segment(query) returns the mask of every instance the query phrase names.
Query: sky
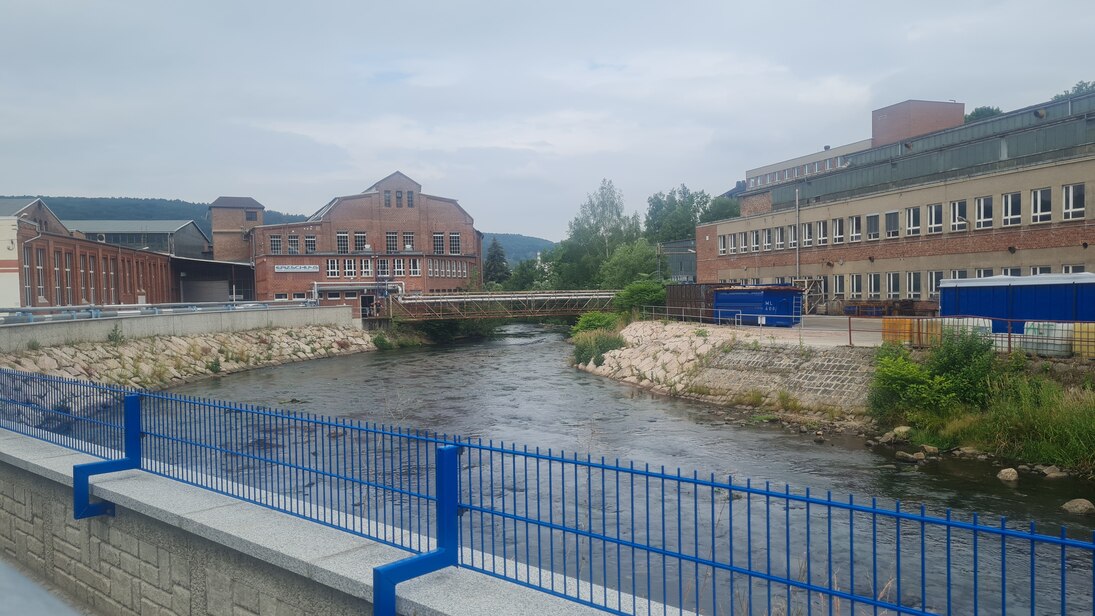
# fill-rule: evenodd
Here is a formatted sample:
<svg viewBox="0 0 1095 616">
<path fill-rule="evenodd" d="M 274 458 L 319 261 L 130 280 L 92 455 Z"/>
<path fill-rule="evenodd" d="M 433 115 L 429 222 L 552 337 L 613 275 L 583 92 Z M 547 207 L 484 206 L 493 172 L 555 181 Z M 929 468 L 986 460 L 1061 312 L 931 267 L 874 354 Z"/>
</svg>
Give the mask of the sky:
<svg viewBox="0 0 1095 616">
<path fill-rule="evenodd" d="M 220 195 L 252 196 L 272 210 L 311 214 L 335 196 L 358 193 L 398 169 L 419 182 L 424 193 L 458 199 L 483 232 L 520 233 L 560 241 L 582 202 L 607 178 L 622 192 L 627 210 L 644 213 L 648 196 L 681 185 L 715 195 L 730 189 L 746 170 L 870 137 L 870 110 L 910 99 L 948 100 L 1012 110 L 1045 101 L 1081 80 L 1095 80 L 1089 36 L 1095 8 L 1089 1 L 1013 2 L 725 2 L 565 1 L 340 2 L 0 0 L 0 195 L 155 197 L 208 203 Z"/>
</svg>

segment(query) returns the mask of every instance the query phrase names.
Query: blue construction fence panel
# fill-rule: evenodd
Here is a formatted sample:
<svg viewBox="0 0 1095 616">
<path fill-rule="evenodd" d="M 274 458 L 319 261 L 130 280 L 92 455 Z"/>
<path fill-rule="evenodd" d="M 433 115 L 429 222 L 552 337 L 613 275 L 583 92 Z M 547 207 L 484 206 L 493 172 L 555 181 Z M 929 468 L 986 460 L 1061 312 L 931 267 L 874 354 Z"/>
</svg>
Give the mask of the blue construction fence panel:
<svg viewBox="0 0 1095 616">
<path fill-rule="evenodd" d="M 995 284 L 992 279 L 977 279 L 944 286 L 940 290 L 940 316 L 974 316 L 992 319 L 992 332 L 997 333 L 1008 333 L 1023 334 L 1026 321 L 1095 321 L 1095 280 L 1087 280 L 1090 275 L 1062 276 L 1048 277 L 1043 281 L 1026 278 L 1001 277 Z"/>
<path fill-rule="evenodd" d="M 801 320 L 801 289 L 790 285 L 773 285 L 775 286 L 749 287 L 717 290 L 714 295 L 714 306 L 716 318 L 719 322 L 739 322 L 745 325 L 758 325 L 788 327 L 798 324 Z"/>
</svg>

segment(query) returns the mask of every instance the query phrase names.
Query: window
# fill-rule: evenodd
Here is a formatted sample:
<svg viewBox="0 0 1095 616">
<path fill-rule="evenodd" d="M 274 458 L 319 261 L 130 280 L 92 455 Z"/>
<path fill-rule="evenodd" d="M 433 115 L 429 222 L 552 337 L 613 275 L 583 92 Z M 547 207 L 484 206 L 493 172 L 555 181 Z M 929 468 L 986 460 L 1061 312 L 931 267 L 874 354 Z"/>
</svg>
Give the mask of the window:
<svg viewBox="0 0 1095 616">
<path fill-rule="evenodd" d="M 744 232 L 738 233 L 738 241 L 739 251 L 742 255 L 748 252 L 748 233 Z"/>
<path fill-rule="evenodd" d="M 951 226 L 951 232 L 967 230 L 968 223 L 967 212 L 967 202 L 964 200 L 950 202 Z"/>
<path fill-rule="evenodd" d="M 1050 274 L 1052 271 L 1050 266 L 1031 266 L 1031 276 L 1035 275 Z"/>
<path fill-rule="evenodd" d="M 293 299 L 296 300 L 302 300 L 306 299 L 306 293 L 304 292 L 294 292 L 293 295 Z"/>
<path fill-rule="evenodd" d="M 444 243 L 445 238 L 444 233 L 439 233 L 435 232 L 433 235 L 433 250 L 434 254 L 444 254 Z"/>
<path fill-rule="evenodd" d="M 1003 213 L 1002 211 L 1002 226 L 1012 226 L 1021 224 L 1021 193 L 1015 192 L 1002 195 Z"/>
<path fill-rule="evenodd" d="M 327 259 L 327 278 L 335 278 L 339 277 L 339 266 L 338 259 Z"/>
<path fill-rule="evenodd" d="M 901 277 L 899 272 L 889 272 L 887 275 L 887 299 L 900 299 L 900 279 Z"/>
<path fill-rule="evenodd" d="M 288 299 L 288 294 L 286 293 L 275 293 L 274 296 L 274 300 L 277 301 L 287 301 Z"/>
<path fill-rule="evenodd" d="M 950 279 L 964 279 L 968 278 L 968 272 L 965 270 L 951 270 L 951 274 Z"/>
<path fill-rule="evenodd" d="M 414 191 L 407 191 L 406 196 L 407 194 L 407 207 L 412 208 L 415 206 L 414 201 Z"/>
<path fill-rule="evenodd" d="M 30 247 L 24 245 L 23 250 L 23 262 L 22 266 L 23 272 L 24 298 L 24 306 L 29 307 L 34 306 L 34 300 L 31 281 L 31 251 Z"/>
<path fill-rule="evenodd" d="M 404 250 L 409 251 L 415 251 L 415 234 L 412 232 L 403 232 L 403 242 Z"/>
<path fill-rule="evenodd" d="M 356 276 L 356 259 L 352 258 L 344 259 L 344 276 L 351 278 Z"/>
<path fill-rule="evenodd" d="M 991 228 L 993 225 L 993 200 L 991 196 L 984 196 L 975 199 L 975 229 Z"/>
<path fill-rule="evenodd" d="M 394 253 L 398 251 L 398 232 L 390 231 L 386 233 L 386 253 Z"/>
<path fill-rule="evenodd" d="M 376 259 L 376 272 L 378 277 L 387 277 L 389 274 L 389 263 L 388 259 Z"/>
<path fill-rule="evenodd" d="M 851 290 L 851 299 L 860 299 L 863 297 L 862 278 L 862 274 L 850 274 L 851 284 L 850 282 Z"/>
<path fill-rule="evenodd" d="M 775 249 L 780 250 L 784 248 L 784 227 L 776 227 L 774 231 L 775 233 Z"/>
<path fill-rule="evenodd" d="M 461 245 L 461 237 L 459 233 L 451 232 L 449 235 L 449 254 L 456 255 L 462 254 Z"/>
<path fill-rule="evenodd" d="M 899 237 L 899 213 L 896 211 L 885 213 L 885 229 L 887 238 L 895 238 Z"/>
<path fill-rule="evenodd" d="M 293 255 L 299 254 L 299 236 L 294 234 L 288 236 L 288 254 Z"/>
<path fill-rule="evenodd" d="M 1064 265 L 1062 268 L 1062 273 L 1069 274 L 1079 273 L 1083 273 L 1086 271 L 1085 266 L 1081 264 L 1075 265 Z"/>
<path fill-rule="evenodd" d="M 391 190 L 385 190 L 383 195 L 384 197 L 384 207 L 391 207 Z"/>
<path fill-rule="evenodd" d="M 921 272 L 908 272 L 906 277 L 907 279 L 907 286 L 906 295 L 908 299 L 920 299 L 922 291 L 921 284 Z"/>
<path fill-rule="evenodd" d="M 807 247 L 812 246 L 813 240 L 813 225 L 810 223 L 802 223 L 802 234 L 801 238 L 803 247 Z"/>
<path fill-rule="evenodd" d="M 1064 205 L 1063 216 L 1063 220 L 1083 219 L 1085 214 L 1085 203 L 1084 184 L 1065 185 L 1063 191 L 1063 201 Z"/>
<path fill-rule="evenodd" d="M 80 297 L 81 303 L 87 303 L 87 287 L 88 283 L 87 274 L 87 255 L 83 253 L 80 257 L 80 266 L 79 275 Z M 24 283 L 26 291 L 25 295 L 29 296 L 29 265 L 24 262 Z M 25 249 L 23 253 L 29 257 L 29 250 Z"/>
<path fill-rule="evenodd" d="M 751 252 L 758 252 L 760 249 L 760 230 L 752 230 L 751 233 Z"/>
<path fill-rule="evenodd" d="M 916 236 L 920 235 L 921 217 L 921 212 L 920 207 L 911 207 L 906 209 L 906 236 Z"/>
<path fill-rule="evenodd" d="M 1031 190 L 1031 223 L 1037 223 L 1050 222 L 1052 218 L 1051 189 L 1047 188 Z"/>
<path fill-rule="evenodd" d="M 282 248 L 281 235 L 269 235 L 270 249 L 270 254 L 276 255 L 281 254 Z"/>
<path fill-rule="evenodd" d="M 1021 272 L 1020 268 L 1016 267 L 1009 268 L 1002 268 L 1001 275 L 1018 277 L 1021 276 Z"/>
<path fill-rule="evenodd" d="M 89 280 L 89 300 L 91 304 L 96 304 L 96 299 L 95 291 L 96 289 L 96 264 L 97 260 L 95 256 L 90 257 L 88 262 Z M 32 305 L 29 302 L 28 305 Z"/>
<path fill-rule="evenodd" d="M 871 273 L 867 274 L 868 284 L 868 299 L 881 299 L 881 273 Z"/>
<path fill-rule="evenodd" d="M 362 277 L 372 277 L 371 259 L 364 258 L 360 260 L 360 268 Z"/>
<path fill-rule="evenodd" d="M 347 254 L 349 251 L 349 237 L 347 231 L 338 231 L 336 234 L 336 248 L 338 254 Z"/>
<path fill-rule="evenodd" d="M 772 228 L 767 228 L 763 230 L 763 249 L 766 251 L 770 251 L 772 248 Z"/>
<path fill-rule="evenodd" d="M 735 254 L 737 251 L 737 234 L 729 234 L 725 236 L 727 243 L 727 254 Z"/>
<path fill-rule="evenodd" d="M 943 228 L 942 207 L 943 207 L 941 203 L 937 204 L 927 205 L 928 219 L 927 234 L 936 234 L 941 233 Z"/>
<path fill-rule="evenodd" d="M 329 300 L 340 300 L 341 298 L 341 294 L 342 293 L 333 291 L 331 292 L 327 292 L 326 297 Z"/>
<path fill-rule="evenodd" d="M 727 255 L 727 236 L 723 235 L 718 235 L 718 255 Z"/>
<path fill-rule="evenodd" d="M 879 239 L 879 214 L 872 214 L 866 216 L 867 232 L 867 240 L 875 240 Z"/>
<path fill-rule="evenodd" d="M 409 258 L 409 268 L 411 276 L 421 276 L 420 258 Z"/>
<path fill-rule="evenodd" d="M 845 291 L 845 279 L 844 275 L 833 275 L 833 299 L 844 299 Z"/>
<path fill-rule="evenodd" d="M 817 246 L 822 246 L 828 243 L 828 220 L 823 220 L 816 223 Z"/>
<path fill-rule="evenodd" d="M 316 252 L 316 235 L 306 235 L 304 240 L 305 250 L 305 254 L 312 254 Z"/>
<path fill-rule="evenodd" d="M 975 278 L 985 278 L 990 277 L 994 275 L 992 268 L 977 268 L 975 271 Z"/>
<path fill-rule="evenodd" d="M 358 295 L 358 291 L 346 291 L 344 294 L 345 299 L 349 300 L 352 299 L 357 299 Z"/>
<path fill-rule="evenodd" d="M 862 221 L 860 216 L 853 216 L 848 218 L 849 234 L 848 242 L 857 242 L 861 240 L 862 234 Z"/>
<path fill-rule="evenodd" d="M 396 208 L 403 208 L 403 191 L 399 190 L 400 191 L 396 191 Z"/>
<path fill-rule="evenodd" d="M 394 259 L 393 276 L 405 276 L 405 260 L 401 258 Z"/>
<path fill-rule="evenodd" d="M 257 221 L 257 211 L 253 210 L 245 210 L 245 221 Z"/>
<path fill-rule="evenodd" d="M 354 251 L 359 252 L 367 250 L 366 246 L 368 246 L 367 233 L 365 232 L 354 232 Z"/>
<path fill-rule="evenodd" d="M 797 248 L 797 240 L 798 236 L 797 231 L 797 227 L 794 225 L 790 225 L 792 226 L 787 227 L 788 235 L 788 248 Z"/>
<path fill-rule="evenodd" d="M 933 271 L 929 273 L 929 299 L 937 299 L 939 296 L 939 290 L 940 284 L 943 279 L 944 271 Z"/>
<path fill-rule="evenodd" d="M 844 240 L 844 219 L 842 218 L 832 219 L 832 238 L 833 244 L 842 244 Z"/>
</svg>

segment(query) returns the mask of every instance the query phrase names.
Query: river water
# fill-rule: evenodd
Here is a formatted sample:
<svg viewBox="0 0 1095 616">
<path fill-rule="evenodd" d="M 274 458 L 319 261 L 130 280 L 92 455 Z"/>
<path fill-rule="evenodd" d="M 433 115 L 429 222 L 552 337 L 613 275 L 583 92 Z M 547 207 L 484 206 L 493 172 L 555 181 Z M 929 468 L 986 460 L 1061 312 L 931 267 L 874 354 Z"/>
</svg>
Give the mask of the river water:
<svg viewBox="0 0 1095 616">
<path fill-rule="evenodd" d="M 567 362 L 571 349 L 560 332 L 534 325 L 508 325 L 495 338 L 444 346 L 359 354 L 255 370 L 174 387 L 170 392 L 289 410 L 367 420 L 494 442 L 591 455 L 594 460 L 631 461 L 689 475 L 733 477 L 735 485 L 750 478 L 752 484 L 800 493 L 810 487 L 812 494 L 865 503 L 873 496 L 890 508 L 900 499 L 903 512 L 925 506 L 931 514 L 941 515 L 949 507 L 961 512 L 980 511 L 990 520 L 1009 519 L 1009 527 L 1028 528 L 1027 521 L 1036 520 L 1040 531 L 1055 535 L 1064 526 L 1070 535 L 1091 538 L 1091 528 L 1082 520 L 1062 514 L 1060 504 L 1078 496 L 1091 497 L 1091 484 L 1069 480 L 1055 482 L 1025 478 L 1014 487 L 995 480 L 996 467 L 980 462 L 945 460 L 918 467 L 895 465 L 890 452 L 868 450 L 855 436 L 829 435 L 825 444 L 814 443 L 812 434 L 796 434 L 767 424 L 740 426 L 703 403 L 665 397 L 573 369 Z M 906 605 L 943 606 L 942 583 L 923 581 L 927 596 L 905 600 Z M 607 574 L 597 578 L 598 584 L 637 590 L 635 580 Z M 696 599 L 701 612 L 724 611 L 733 598 Z M 679 605 L 684 594 L 644 587 L 641 594 Z M 1091 585 L 1083 589 L 1069 588 L 1069 595 L 1090 609 Z M 779 567 L 806 566 L 789 548 Z M 1058 566 L 1053 555 L 1038 554 L 1045 567 Z M 607 554 L 600 563 L 607 570 L 621 563 Z M 1025 581 L 1013 593 L 1020 603 L 1028 591 Z M 591 562 L 595 550 L 609 551 L 587 540 Z M 787 589 L 787 605 L 803 605 Z M 928 543 L 950 543 L 951 537 L 928 538 Z M 586 487 L 596 501 L 592 475 Z M 699 519 L 706 509 L 698 508 L 690 514 Z M 1091 567 L 1082 559 L 1069 567 Z M 574 551 L 583 549 L 580 539 L 574 539 Z M 1007 552 L 1011 583 L 1010 561 L 1020 554 Z M 615 510 L 625 509 L 623 502 L 613 502 Z M 553 539 L 548 552 L 560 551 Z M 860 558 L 857 545 L 848 551 Z M 731 517 L 755 513 L 735 513 L 731 504 Z M 910 531 L 898 526 L 896 536 Z M 974 555 L 973 568 L 983 568 Z M 909 541 L 924 539 L 923 531 Z M 510 542 L 502 522 L 504 541 Z"/>
</svg>

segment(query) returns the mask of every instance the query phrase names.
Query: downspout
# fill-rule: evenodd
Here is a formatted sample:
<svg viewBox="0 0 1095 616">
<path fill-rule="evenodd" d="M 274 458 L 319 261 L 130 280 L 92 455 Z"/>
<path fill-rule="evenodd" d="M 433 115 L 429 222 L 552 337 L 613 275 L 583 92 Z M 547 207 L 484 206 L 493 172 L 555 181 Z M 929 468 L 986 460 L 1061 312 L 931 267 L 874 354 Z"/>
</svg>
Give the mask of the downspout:
<svg viewBox="0 0 1095 616">
<path fill-rule="evenodd" d="M 22 259 L 25 253 L 25 249 L 29 243 L 42 237 L 42 232 L 38 223 L 31 221 L 24 221 L 35 226 L 37 235 L 24 241 L 21 246 L 22 250 L 20 255 L 16 257 Z M 18 234 L 18 226 L 20 219 L 16 218 L 16 234 Z M 36 289 L 36 285 L 30 285 Z M 30 308 L 35 306 L 26 306 Z M 28 280 L 27 283 L 32 282 Z"/>
</svg>

